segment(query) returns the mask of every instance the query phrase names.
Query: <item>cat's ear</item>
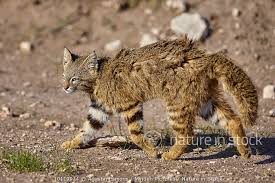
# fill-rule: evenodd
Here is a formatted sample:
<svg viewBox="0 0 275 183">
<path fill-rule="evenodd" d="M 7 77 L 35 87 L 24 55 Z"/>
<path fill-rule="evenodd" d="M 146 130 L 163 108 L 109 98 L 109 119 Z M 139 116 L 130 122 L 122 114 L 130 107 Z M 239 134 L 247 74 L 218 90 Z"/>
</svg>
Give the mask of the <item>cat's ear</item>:
<svg viewBox="0 0 275 183">
<path fill-rule="evenodd" d="M 63 66 L 67 65 L 68 63 L 72 62 L 73 57 L 72 59 L 72 53 L 69 51 L 70 50 L 65 47 L 64 49 L 63 58 Z"/>
<path fill-rule="evenodd" d="M 95 51 L 94 51 L 86 58 L 87 62 L 87 66 L 89 70 L 97 70 L 98 68 L 98 58 Z"/>
</svg>

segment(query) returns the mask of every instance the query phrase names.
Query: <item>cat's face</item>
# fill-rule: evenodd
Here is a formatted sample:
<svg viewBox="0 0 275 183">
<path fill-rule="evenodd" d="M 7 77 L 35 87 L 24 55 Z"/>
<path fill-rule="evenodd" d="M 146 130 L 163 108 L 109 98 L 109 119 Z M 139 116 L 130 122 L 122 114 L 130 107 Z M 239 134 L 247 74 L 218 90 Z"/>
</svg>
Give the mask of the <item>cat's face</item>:
<svg viewBox="0 0 275 183">
<path fill-rule="evenodd" d="M 94 86 L 97 75 L 98 65 L 98 60 L 96 55 L 95 52 L 94 52 L 88 56 L 79 56 L 72 54 L 66 47 L 64 50 L 63 67 L 64 65 L 63 80 L 63 88 L 66 93 L 72 93 L 76 91 L 80 91 L 91 92 Z"/>
</svg>

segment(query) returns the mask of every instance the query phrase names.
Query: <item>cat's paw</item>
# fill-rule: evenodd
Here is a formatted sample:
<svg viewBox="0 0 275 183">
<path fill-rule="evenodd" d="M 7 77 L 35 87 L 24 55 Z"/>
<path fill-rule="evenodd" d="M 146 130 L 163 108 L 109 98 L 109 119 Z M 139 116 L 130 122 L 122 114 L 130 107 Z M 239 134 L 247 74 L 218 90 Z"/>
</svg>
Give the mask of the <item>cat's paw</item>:
<svg viewBox="0 0 275 183">
<path fill-rule="evenodd" d="M 179 157 L 177 155 L 172 152 L 168 151 L 169 152 L 164 152 L 161 157 L 161 159 L 166 160 L 175 160 Z"/>
<path fill-rule="evenodd" d="M 61 147 L 64 149 L 76 149 L 81 147 L 81 140 L 78 138 L 77 140 L 76 138 L 70 141 L 66 141 L 63 143 L 62 143 Z"/>
<path fill-rule="evenodd" d="M 153 159 L 158 159 L 159 157 L 159 155 L 156 149 L 152 150 L 148 151 L 148 149 L 146 152 L 149 157 Z"/>
<path fill-rule="evenodd" d="M 250 159 L 251 155 L 251 151 L 250 153 L 249 151 L 245 153 L 240 156 L 245 159 Z"/>
</svg>

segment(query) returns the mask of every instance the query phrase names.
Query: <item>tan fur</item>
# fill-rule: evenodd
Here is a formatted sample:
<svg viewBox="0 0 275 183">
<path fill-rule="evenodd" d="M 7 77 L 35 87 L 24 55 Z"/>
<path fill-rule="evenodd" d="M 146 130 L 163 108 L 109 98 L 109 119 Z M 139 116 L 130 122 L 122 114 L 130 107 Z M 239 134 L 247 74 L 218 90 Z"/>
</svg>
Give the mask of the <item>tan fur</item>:
<svg viewBox="0 0 275 183">
<path fill-rule="evenodd" d="M 128 124 L 131 140 L 153 157 L 157 157 L 157 152 L 154 146 L 147 140 L 143 136 L 143 128 L 141 122 L 143 121 L 141 103 L 155 98 L 159 98 L 166 102 L 170 123 L 175 131 L 176 141 L 169 151 L 163 154 L 162 157 L 167 160 L 176 159 L 183 153 L 190 141 L 193 134 L 193 127 L 196 115 L 200 115 L 207 120 L 211 120 L 229 130 L 234 139 L 240 154 L 244 157 L 250 157 L 249 147 L 243 143 L 245 135 L 243 128 L 244 125 L 253 125 L 257 115 L 257 109 L 258 103 L 256 89 L 246 74 L 240 68 L 233 64 L 231 60 L 224 55 L 219 53 L 209 55 L 195 46 L 193 42 L 186 37 L 180 40 L 170 41 L 161 41 L 141 48 L 129 50 L 124 48 L 113 58 L 99 58 L 95 55 L 82 57 L 72 55 L 72 60 L 68 54 L 69 51 L 65 49 L 64 54 L 64 82 L 66 86 L 64 89 L 70 88 L 69 92 L 77 90 L 84 91 L 90 95 L 95 108 L 110 114 L 114 112 L 123 114 Z M 240 117 L 234 113 L 230 107 L 223 98 L 218 87 L 218 82 L 221 82 L 226 90 L 233 95 L 240 109 Z M 78 78 L 78 82 L 72 82 L 72 77 Z M 91 124 L 101 124 L 97 121 L 92 121 Z"/>
</svg>

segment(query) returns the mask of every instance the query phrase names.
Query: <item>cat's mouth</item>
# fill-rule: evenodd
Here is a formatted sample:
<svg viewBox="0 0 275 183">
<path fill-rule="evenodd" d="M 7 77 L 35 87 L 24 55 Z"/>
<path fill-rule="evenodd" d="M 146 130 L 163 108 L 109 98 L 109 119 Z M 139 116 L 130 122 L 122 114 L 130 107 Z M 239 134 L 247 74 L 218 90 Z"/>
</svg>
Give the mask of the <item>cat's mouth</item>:
<svg viewBox="0 0 275 183">
<path fill-rule="evenodd" d="M 76 88 L 69 87 L 68 89 L 64 89 L 64 90 L 67 94 L 71 94 L 75 92 L 76 90 Z"/>
</svg>

